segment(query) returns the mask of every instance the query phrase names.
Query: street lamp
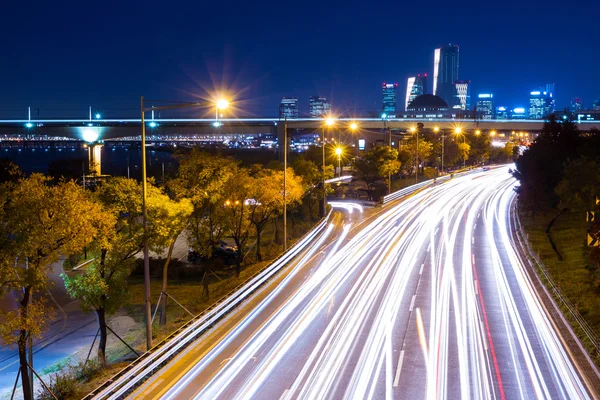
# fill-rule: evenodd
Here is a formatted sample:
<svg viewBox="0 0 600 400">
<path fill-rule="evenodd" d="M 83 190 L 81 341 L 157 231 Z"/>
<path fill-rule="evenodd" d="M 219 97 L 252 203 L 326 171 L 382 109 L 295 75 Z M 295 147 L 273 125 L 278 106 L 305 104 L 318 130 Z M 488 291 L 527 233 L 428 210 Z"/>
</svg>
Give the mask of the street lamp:
<svg viewBox="0 0 600 400">
<path fill-rule="evenodd" d="M 492 150 L 491 152 L 492 146 L 492 140 L 490 140 L 490 165 L 492 162 Z M 497 131 L 493 130 L 491 131 L 490 132 L 490 138 L 494 138 L 496 134 L 496 132 Z"/>
<path fill-rule="evenodd" d="M 219 110 L 224 110 L 228 108 L 229 104 L 230 103 L 226 100 L 224 99 L 220 99 L 216 101 L 215 106 L 215 110 L 216 114 L 215 119 L 217 122 L 219 118 Z"/>
<path fill-rule="evenodd" d="M 217 119 L 218 117 L 218 110 L 227 108 L 230 103 L 226 100 L 220 99 L 215 103 L 210 102 L 194 103 L 184 103 L 165 106 L 157 106 L 145 107 L 144 96 L 141 96 L 141 124 L 142 176 L 142 203 L 143 239 L 144 271 L 145 301 L 146 344 L 148 351 L 152 346 L 152 327 L 150 293 L 150 280 L 149 257 L 147 215 L 147 207 L 146 202 L 147 196 L 146 143 L 146 135 L 145 112 L 152 111 L 193 107 L 211 107 L 215 106 L 217 110 Z"/>
<path fill-rule="evenodd" d="M 327 202 L 326 198 L 325 173 L 325 129 L 332 127 L 335 123 L 334 119 L 328 116 L 325 120 L 322 130 L 322 174 L 323 196 L 323 211 L 322 216 L 324 217 L 326 214 Z"/>
<path fill-rule="evenodd" d="M 454 131 L 457 136 L 461 134 L 462 132 L 462 128 L 458 127 L 456 127 Z M 467 168 L 466 167 L 466 157 L 463 156 L 463 169 Z M 464 142 L 465 145 L 466 143 L 466 136 L 467 135 L 463 134 Z"/>
<path fill-rule="evenodd" d="M 341 161 L 342 149 L 341 147 L 337 147 L 335 150 L 335 154 L 337 155 L 338 163 L 339 177 L 343 176 L 342 175 L 341 170 Z"/>
<path fill-rule="evenodd" d="M 481 130 L 477 129 L 475 132 L 475 133 L 477 136 L 481 134 Z"/>
<path fill-rule="evenodd" d="M 418 183 L 418 171 L 419 167 L 418 154 L 419 148 L 418 135 L 417 128 L 413 126 L 413 127 L 410 128 L 411 133 L 415 134 L 416 132 L 416 141 L 415 160 L 415 183 Z"/>
<path fill-rule="evenodd" d="M 442 130 L 442 137 L 441 135 L 442 143 L 441 162 L 441 172 L 443 175 L 444 167 L 444 146 L 445 138 Z M 437 126 L 436 125 L 433 129 L 434 133 L 436 133 L 436 134 L 440 132 L 440 128 Z"/>
</svg>

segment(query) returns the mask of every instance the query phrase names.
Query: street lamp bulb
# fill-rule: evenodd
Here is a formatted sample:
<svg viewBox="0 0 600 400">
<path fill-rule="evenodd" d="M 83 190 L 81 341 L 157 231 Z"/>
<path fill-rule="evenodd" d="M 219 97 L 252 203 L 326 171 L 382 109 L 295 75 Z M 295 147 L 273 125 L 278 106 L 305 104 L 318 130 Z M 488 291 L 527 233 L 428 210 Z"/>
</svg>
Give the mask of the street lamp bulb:
<svg viewBox="0 0 600 400">
<path fill-rule="evenodd" d="M 355 130 L 359 127 L 358 126 L 356 123 L 351 123 L 350 125 L 350 129 L 354 131 Z"/>
<path fill-rule="evenodd" d="M 496 135 L 496 131 L 491 131 L 490 134 L 491 136 L 495 136 Z"/>
<path fill-rule="evenodd" d="M 410 130 L 413 134 L 414 133 L 416 132 L 416 128 L 415 127 L 411 127 Z"/>
<path fill-rule="evenodd" d="M 463 131 L 462 130 L 460 127 L 456 127 L 454 131 L 455 131 L 455 134 L 459 134 Z"/>
<path fill-rule="evenodd" d="M 381 116 L 382 119 L 386 119 L 387 118 L 387 114 L 386 113 L 382 113 Z"/>
<path fill-rule="evenodd" d="M 334 125 L 335 122 L 333 118 L 328 118 L 325 120 L 325 124 L 328 126 L 330 126 Z"/>
<path fill-rule="evenodd" d="M 342 149 L 339 147 L 338 146 L 335 150 L 336 155 L 338 155 L 338 156 L 342 154 Z"/>
<path fill-rule="evenodd" d="M 229 107 L 229 102 L 228 101 L 224 99 L 221 99 L 217 101 L 216 104 L 217 109 L 223 110 Z"/>
<path fill-rule="evenodd" d="M 434 132 L 437 132 L 435 133 L 439 132 L 440 128 L 436 126 L 436 127 L 433 128 Z"/>
<path fill-rule="evenodd" d="M 476 135 L 480 135 L 481 134 L 481 130 L 476 130 L 475 133 Z"/>
<path fill-rule="evenodd" d="M 96 113 L 95 116 L 96 119 L 100 119 L 101 118 L 101 114 L 100 113 Z"/>
</svg>

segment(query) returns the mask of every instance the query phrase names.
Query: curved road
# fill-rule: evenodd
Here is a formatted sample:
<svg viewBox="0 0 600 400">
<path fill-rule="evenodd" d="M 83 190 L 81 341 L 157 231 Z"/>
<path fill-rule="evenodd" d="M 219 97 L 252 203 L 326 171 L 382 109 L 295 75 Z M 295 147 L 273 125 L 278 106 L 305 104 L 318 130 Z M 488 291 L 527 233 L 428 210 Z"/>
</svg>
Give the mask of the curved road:
<svg viewBox="0 0 600 400">
<path fill-rule="evenodd" d="M 514 196 L 514 180 L 505 167 L 471 174 L 423 190 L 382 210 L 372 211 L 361 218 L 356 211 L 345 220 L 332 225 L 311 252 L 304 253 L 279 280 L 272 290 L 256 299 L 198 343 L 179 356 L 132 394 L 134 398 L 197 399 L 332 399 L 353 398 L 446 399 L 591 398 L 536 294 L 512 245 L 509 227 L 509 208 Z"/>
</svg>

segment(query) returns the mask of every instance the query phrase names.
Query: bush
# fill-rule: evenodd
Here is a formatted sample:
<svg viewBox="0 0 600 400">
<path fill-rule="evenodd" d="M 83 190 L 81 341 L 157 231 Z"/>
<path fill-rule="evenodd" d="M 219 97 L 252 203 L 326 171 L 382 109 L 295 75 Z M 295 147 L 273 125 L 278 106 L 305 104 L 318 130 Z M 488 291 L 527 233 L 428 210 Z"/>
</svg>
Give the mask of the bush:
<svg viewBox="0 0 600 400">
<path fill-rule="evenodd" d="M 92 379 L 102 370 L 102 366 L 95 360 L 90 360 L 86 362 L 81 361 L 74 365 L 68 364 L 61 368 L 59 372 L 48 375 L 48 378 L 44 380 L 52 392 L 59 400 L 72 398 L 76 395 L 79 385 Z M 43 386 L 38 392 L 36 398 L 43 400 L 54 400 L 54 398 Z"/>
</svg>

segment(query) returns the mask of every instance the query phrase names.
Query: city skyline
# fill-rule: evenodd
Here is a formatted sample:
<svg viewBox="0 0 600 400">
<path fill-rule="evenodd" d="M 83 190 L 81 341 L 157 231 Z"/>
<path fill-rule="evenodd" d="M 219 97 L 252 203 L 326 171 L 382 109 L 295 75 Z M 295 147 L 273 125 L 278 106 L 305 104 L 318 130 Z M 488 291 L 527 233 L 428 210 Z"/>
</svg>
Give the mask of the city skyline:
<svg viewBox="0 0 600 400">
<path fill-rule="evenodd" d="M 27 107 L 40 108 L 41 115 L 86 115 L 89 105 L 107 115 L 136 115 L 140 94 L 152 99 L 178 100 L 207 99 L 214 91 L 230 93 L 240 115 L 277 115 L 277 105 L 285 95 L 300 98 L 300 112 L 306 112 L 306 98 L 316 93 L 328 98 L 337 113 L 362 114 L 381 109 L 380 82 L 405 82 L 408 77 L 425 72 L 432 76 L 434 49 L 449 43 L 457 43 L 461 50 L 460 79 L 472 80 L 472 97 L 481 92 L 492 92 L 500 104 L 528 107 L 528 92 L 548 82 L 557 84 L 556 109 L 567 107 L 572 98 L 579 97 L 587 107 L 600 96 L 600 84 L 595 67 L 600 61 L 600 56 L 591 50 L 595 45 L 593 17 L 600 6 L 597 2 L 583 2 L 586 13 L 570 9 L 564 10 L 560 22 L 545 30 L 543 41 L 533 46 L 527 44 L 524 33 L 504 29 L 507 24 L 527 26 L 534 20 L 555 21 L 551 9 L 509 1 L 499 10 L 491 4 L 457 8 L 434 0 L 428 24 L 402 18 L 405 30 L 420 32 L 417 38 L 402 40 L 392 26 L 379 26 L 380 7 L 372 4 L 334 2 L 321 6 L 319 14 L 309 5 L 300 7 L 284 19 L 277 16 L 278 3 L 267 1 L 257 7 L 236 3 L 225 20 L 208 18 L 197 24 L 195 9 L 206 15 L 217 15 L 223 8 L 215 3 L 201 6 L 191 3 L 158 14 L 152 0 L 142 9 L 126 4 L 106 4 L 85 15 L 74 1 L 54 8 L 35 1 L 30 6 L 8 3 L 6 13 L 13 16 L 0 29 L 4 36 L 11 38 L 3 54 L 8 61 L 0 66 L 1 86 L 0 117 L 23 115 Z M 398 4 L 385 12 L 406 16 L 420 8 L 415 4 Z M 302 38 L 290 44 L 286 36 L 272 35 L 278 32 L 294 32 Z M 319 40 L 323 32 L 310 26 L 327 26 L 330 33 L 326 41 Z M 247 29 L 248 21 L 266 19 L 270 22 Z M 397 37 L 398 46 L 382 42 L 380 37 Z M 467 25 L 450 28 L 449 21 L 472 21 Z M 156 21 L 141 29 L 136 21 Z M 343 18 L 328 18 L 342 10 Z M 475 31 L 485 29 L 485 40 Z M 22 29 L 22 21 L 27 21 L 28 29 Z M 203 113 L 191 109 L 190 115 Z"/>
</svg>

